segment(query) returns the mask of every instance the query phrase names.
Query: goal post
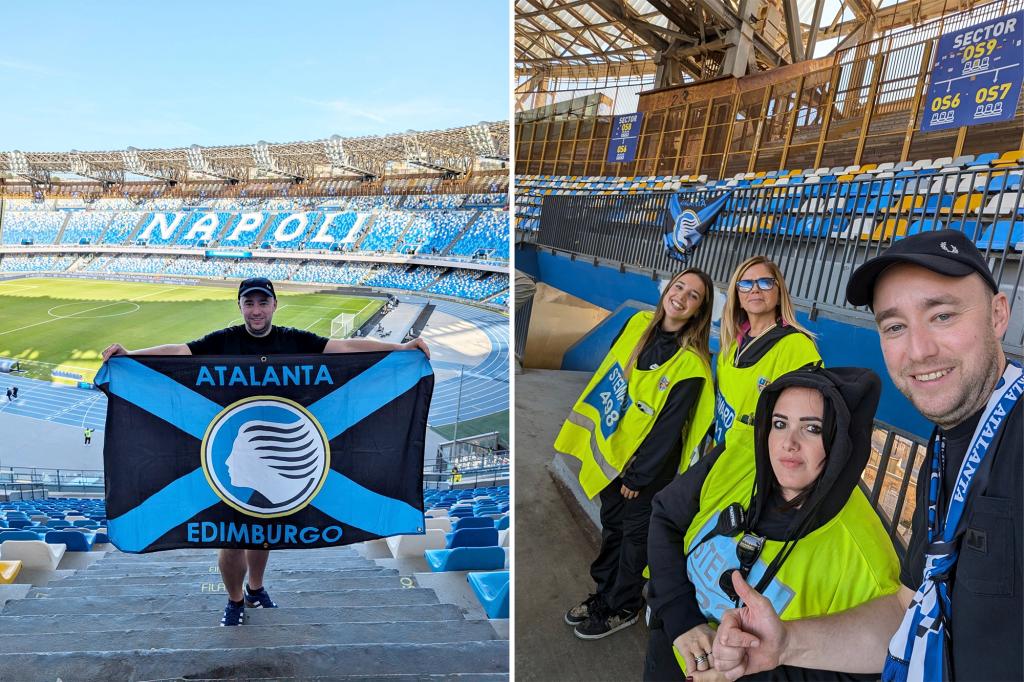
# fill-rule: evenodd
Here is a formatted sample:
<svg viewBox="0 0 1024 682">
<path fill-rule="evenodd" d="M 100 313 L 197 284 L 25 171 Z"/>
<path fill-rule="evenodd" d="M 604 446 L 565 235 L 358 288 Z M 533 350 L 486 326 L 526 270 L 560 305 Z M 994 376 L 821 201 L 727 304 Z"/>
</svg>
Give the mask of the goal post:
<svg viewBox="0 0 1024 682">
<path fill-rule="evenodd" d="M 330 338 L 347 338 L 351 336 L 354 331 L 355 325 L 356 314 L 348 313 L 341 313 L 332 320 Z"/>
</svg>

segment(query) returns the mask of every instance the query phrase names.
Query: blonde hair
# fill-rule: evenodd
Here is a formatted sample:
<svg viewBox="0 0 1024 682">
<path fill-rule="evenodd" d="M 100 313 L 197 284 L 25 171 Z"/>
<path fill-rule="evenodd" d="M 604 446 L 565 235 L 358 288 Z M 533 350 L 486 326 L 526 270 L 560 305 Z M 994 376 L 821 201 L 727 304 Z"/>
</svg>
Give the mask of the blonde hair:
<svg viewBox="0 0 1024 682">
<path fill-rule="evenodd" d="M 779 294 L 779 298 L 775 313 L 777 319 L 781 319 L 784 324 L 794 328 L 813 340 L 816 336 L 797 322 L 795 310 L 783 276 L 777 265 L 765 256 L 754 256 L 741 263 L 731 275 L 726 292 L 726 302 L 723 309 L 720 328 L 720 352 L 725 353 L 727 348 L 737 343 L 742 324 L 747 321 L 747 315 L 740 305 L 737 283 L 748 269 L 759 264 L 764 264 L 769 270 L 776 283 Z"/>
<path fill-rule="evenodd" d="M 711 365 L 710 342 L 710 331 L 714 294 L 713 282 L 708 274 L 697 268 L 689 268 L 672 277 L 662 293 L 651 320 L 642 334 L 638 343 L 631 353 L 625 369 L 625 375 L 628 380 L 641 352 L 662 324 L 666 316 L 664 302 L 674 284 L 685 275 L 694 274 L 700 279 L 705 289 L 704 297 L 696 313 L 686 321 L 682 328 L 676 332 L 676 339 L 680 348 L 691 348 L 702 360 L 710 371 Z"/>
</svg>

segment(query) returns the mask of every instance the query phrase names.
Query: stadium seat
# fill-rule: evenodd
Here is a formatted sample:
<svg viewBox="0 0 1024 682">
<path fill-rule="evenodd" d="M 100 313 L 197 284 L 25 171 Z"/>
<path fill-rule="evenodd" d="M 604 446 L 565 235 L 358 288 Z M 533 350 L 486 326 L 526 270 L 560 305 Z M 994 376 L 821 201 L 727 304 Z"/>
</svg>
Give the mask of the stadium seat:
<svg viewBox="0 0 1024 682">
<path fill-rule="evenodd" d="M 510 575 L 509 571 L 496 571 L 494 572 L 471 572 L 467 574 L 467 579 L 489 618 L 494 619 L 509 618 L 509 599 Z"/>
<path fill-rule="evenodd" d="M 385 539 L 393 558 L 400 558 L 422 556 L 425 550 L 445 548 L 446 542 L 444 530 L 427 528 L 424 534 L 391 536 Z"/>
<path fill-rule="evenodd" d="M 79 530 L 55 530 L 47 533 L 44 539 L 49 544 L 62 544 L 66 546 L 66 550 L 70 552 L 87 552 L 91 550 L 95 541 L 95 534 L 90 532 L 83 532 Z"/>
<path fill-rule="evenodd" d="M 1006 249 L 1009 243 L 1011 250 L 1021 250 L 1021 242 L 1024 242 L 1024 221 L 1005 221 L 998 221 L 984 230 L 975 243 L 983 250 L 988 249 L 999 251 Z"/>
<path fill-rule="evenodd" d="M 492 525 L 488 528 L 468 528 L 457 530 L 446 536 L 447 542 L 446 548 L 452 549 L 460 547 L 476 547 L 497 546 L 498 542 L 497 530 Z"/>
<path fill-rule="evenodd" d="M 13 561 L 0 561 L 0 584 L 12 584 L 20 572 L 22 567 L 22 560 L 15 560 Z"/>
<path fill-rule="evenodd" d="M 506 557 L 506 550 L 497 546 L 489 546 L 487 547 L 462 547 L 450 549 L 439 549 L 427 550 L 424 554 L 427 563 L 433 572 L 460 571 L 474 571 L 497 570 L 505 567 Z"/>
<path fill-rule="evenodd" d="M 493 521 L 489 518 L 474 516 L 472 517 L 463 517 L 458 519 L 452 526 L 452 532 L 467 528 L 484 528 L 493 527 Z"/>
<path fill-rule="evenodd" d="M 11 540 L 31 541 L 42 540 L 44 535 L 30 530 L 22 529 L 17 529 L 15 530 L 8 530 L 0 532 L 0 543 Z"/>
<path fill-rule="evenodd" d="M 8 540 L 0 543 L 0 560 L 10 561 L 21 560 L 24 569 L 56 569 L 67 548 L 60 544 L 49 544 L 41 540 Z"/>
<path fill-rule="evenodd" d="M 446 533 L 451 532 L 452 527 L 451 520 L 446 517 L 436 517 L 438 518 L 427 517 L 425 521 L 427 529 L 439 529 Z"/>
<path fill-rule="evenodd" d="M 510 526 L 510 515 L 506 514 L 498 518 L 493 520 L 495 529 L 500 531 L 503 530 L 507 530 Z"/>
</svg>

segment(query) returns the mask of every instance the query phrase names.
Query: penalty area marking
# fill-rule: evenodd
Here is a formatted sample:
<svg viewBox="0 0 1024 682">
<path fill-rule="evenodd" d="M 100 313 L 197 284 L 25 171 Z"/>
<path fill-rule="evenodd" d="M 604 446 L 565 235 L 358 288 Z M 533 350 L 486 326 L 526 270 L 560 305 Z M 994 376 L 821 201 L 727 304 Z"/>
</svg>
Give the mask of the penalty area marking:
<svg viewBox="0 0 1024 682">
<path fill-rule="evenodd" d="M 182 287 L 171 287 L 158 291 L 138 296 L 131 299 L 117 301 L 81 311 L 78 315 L 82 313 L 90 312 L 122 303 L 135 301 L 151 296 L 175 290 Z M 20 331 L 37 326 L 54 322 L 60 320 L 69 319 L 73 319 L 73 315 L 68 317 L 52 317 L 50 319 L 9 330 L 0 332 L 0 336 Z"/>
<path fill-rule="evenodd" d="M 112 317 L 133 314 L 142 308 L 136 303 L 125 301 L 120 301 L 112 305 L 123 303 L 134 306 L 134 309 L 121 312 L 112 313 L 97 315 L 84 315 L 76 312 L 66 315 L 58 314 L 53 312 L 63 307 L 81 305 L 77 303 L 62 304 L 51 308 L 46 313 L 52 317 L 59 319 L 91 319 Z"/>
</svg>

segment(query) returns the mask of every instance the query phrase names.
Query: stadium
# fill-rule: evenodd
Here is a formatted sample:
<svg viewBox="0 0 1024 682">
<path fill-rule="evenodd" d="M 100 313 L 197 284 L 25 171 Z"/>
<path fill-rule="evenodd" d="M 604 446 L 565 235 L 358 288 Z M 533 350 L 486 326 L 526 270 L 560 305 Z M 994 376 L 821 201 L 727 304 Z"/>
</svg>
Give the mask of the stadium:
<svg viewBox="0 0 1024 682">
<path fill-rule="evenodd" d="M 908 551 L 920 469 L 933 427 L 896 388 L 886 371 L 871 310 L 847 303 L 846 286 L 855 268 L 907 237 L 947 228 L 961 232 L 976 245 L 1009 303 L 1009 327 L 1001 342 L 1008 359 L 1021 362 L 1024 331 L 1021 259 L 1024 248 L 1024 100 L 1020 99 L 1022 41 L 1020 35 L 1021 2 L 959 3 L 846 0 L 731 2 L 664 0 L 558 0 L 548 3 L 517 0 L 515 70 L 515 263 L 517 277 L 515 353 L 524 370 L 517 378 L 517 533 L 519 549 L 533 560 L 518 569 L 519 585 L 546 585 L 546 599 L 517 590 L 517 673 L 531 679 L 638 679 L 643 673 L 649 633 L 643 621 L 601 642 L 580 641 L 562 621 L 565 611 L 593 590 L 587 571 L 601 541 L 600 505 L 582 491 L 573 459 L 553 452 L 556 435 L 625 322 L 638 311 L 652 310 L 671 275 L 696 265 L 714 280 L 711 352 L 715 353 L 731 272 L 751 256 L 763 255 L 777 263 L 792 297 L 798 323 L 811 332 L 826 366 L 853 365 L 870 368 L 883 379 L 871 440 L 871 454 L 859 484 L 900 558 Z"/>
<path fill-rule="evenodd" d="M 21 640 L 0 652 L 0 679 L 66 679 L 331 678 L 371 674 L 473 674 L 507 679 L 509 434 L 509 229 L 508 122 L 485 122 L 456 128 L 385 135 L 217 147 L 0 153 L 0 382 L 18 391 L 0 406 L 4 443 L 0 457 L 0 597 L 4 632 L 20 632 Z M 272 576 L 288 605 L 277 620 L 250 615 L 248 637 L 234 637 L 211 625 L 225 594 L 212 551 L 180 550 L 133 557 L 108 544 L 103 452 L 108 399 L 95 387 L 103 349 L 115 341 L 130 349 L 184 342 L 240 322 L 238 283 L 252 276 L 272 279 L 280 301 L 273 322 L 335 339 L 372 338 L 398 343 L 422 336 L 430 346 L 434 380 L 422 476 L 428 518 L 424 534 L 399 535 L 351 547 L 285 552 Z M 153 619 L 153 591 L 173 595 L 177 605 Z M 307 551 L 319 565 L 306 567 Z"/>
</svg>

